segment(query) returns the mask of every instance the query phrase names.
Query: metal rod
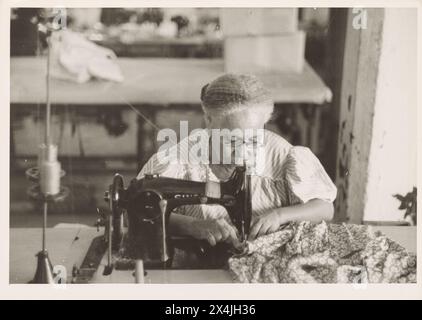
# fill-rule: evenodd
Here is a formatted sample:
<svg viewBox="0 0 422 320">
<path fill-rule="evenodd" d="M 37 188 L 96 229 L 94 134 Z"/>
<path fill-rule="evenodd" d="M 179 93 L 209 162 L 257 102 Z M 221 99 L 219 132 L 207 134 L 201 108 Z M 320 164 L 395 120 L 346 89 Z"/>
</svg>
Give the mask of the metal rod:
<svg viewBox="0 0 422 320">
<path fill-rule="evenodd" d="M 108 223 L 109 224 L 108 229 L 108 266 L 111 267 L 112 263 L 112 231 L 113 211 L 110 215 Z M 112 200 L 109 201 L 112 202 Z"/>
<path fill-rule="evenodd" d="M 162 233 L 162 240 L 161 238 L 162 244 L 162 249 L 161 258 L 162 264 L 164 269 L 166 269 L 167 263 L 169 258 L 167 254 L 167 245 L 166 218 L 167 207 L 168 201 L 163 199 L 164 200 L 160 200 L 159 205 L 161 211 Z"/>
<path fill-rule="evenodd" d="M 50 37 L 47 37 L 46 42 L 47 40 L 47 64 L 46 85 L 46 115 L 45 136 L 45 144 L 48 145 L 50 144 L 50 125 L 51 111 L 50 90 L 50 54 Z"/>
<path fill-rule="evenodd" d="M 244 194 L 245 192 L 244 201 L 244 210 L 242 213 L 241 236 L 241 242 L 246 242 L 246 241 L 248 237 L 250 222 L 250 217 L 252 213 L 251 194 L 250 195 L 251 189 L 251 167 L 246 164 L 246 161 L 244 161 L 244 169 L 245 167 L 244 176 Z M 248 230 L 246 230 L 246 223 L 248 223 Z"/>
<path fill-rule="evenodd" d="M 51 114 L 50 91 L 50 40 L 48 36 L 46 40 L 47 42 L 47 63 L 46 86 L 46 114 L 45 137 L 45 143 L 47 147 L 50 142 L 50 118 Z M 47 217 L 48 205 L 47 201 L 44 201 L 43 223 L 43 227 L 42 248 L 44 252 L 46 249 L 46 239 Z"/>
<path fill-rule="evenodd" d="M 46 234 L 47 222 L 47 218 L 48 202 L 46 201 L 44 201 L 43 208 L 43 221 L 42 238 L 42 251 L 46 251 Z"/>
</svg>

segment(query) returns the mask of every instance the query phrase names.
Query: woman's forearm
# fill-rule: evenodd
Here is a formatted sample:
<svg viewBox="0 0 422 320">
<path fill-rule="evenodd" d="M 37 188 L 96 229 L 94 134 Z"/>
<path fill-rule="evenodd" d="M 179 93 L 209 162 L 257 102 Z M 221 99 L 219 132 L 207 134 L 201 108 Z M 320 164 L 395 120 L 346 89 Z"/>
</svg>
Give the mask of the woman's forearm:
<svg viewBox="0 0 422 320">
<path fill-rule="evenodd" d="M 329 221 L 333 218 L 334 210 L 333 203 L 318 199 L 313 199 L 305 203 L 287 207 L 280 208 L 276 209 L 280 219 L 280 225 L 290 222 L 299 221 L 309 221 L 314 222 Z"/>
<path fill-rule="evenodd" d="M 273 211 L 277 214 L 281 225 L 289 222 L 300 221 L 308 221 L 315 222 L 328 221 L 332 219 L 334 211 L 333 204 L 319 199 L 314 199 L 305 203 L 287 207 L 278 208 Z M 192 236 L 192 230 L 193 224 L 197 219 L 192 217 L 176 213 L 172 213 L 170 216 L 169 226 L 171 234 L 179 236 Z"/>
<path fill-rule="evenodd" d="M 191 228 L 192 224 L 196 219 L 192 217 L 176 213 L 172 213 L 170 216 L 169 224 L 170 232 L 172 235 L 179 236 L 190 236 L 191 234 Z"/>
</svg>

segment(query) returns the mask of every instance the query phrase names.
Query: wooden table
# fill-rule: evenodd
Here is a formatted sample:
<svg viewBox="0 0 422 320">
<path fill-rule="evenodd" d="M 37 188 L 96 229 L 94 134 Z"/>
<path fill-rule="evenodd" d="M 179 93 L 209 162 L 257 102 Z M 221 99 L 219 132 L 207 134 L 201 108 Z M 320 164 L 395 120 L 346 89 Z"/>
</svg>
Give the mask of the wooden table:
<svg viewBox="0 0 422 320">
<path fill-rule="evenodd" d="M 81 228 L 49 228 L 47 231 L 47 245 L 50 258 L 53 265 L 61 265 L 65 267 L 67 272 L 67 278 L 70 279 L 73 266 L 80 266 L 90 245 L 93 238 L 103 233 L 103 231 L 97 232 L 96 228 L 83 227 Z M 10 283 L 26 283 L 33 278 L 36 268 L 36 259 L 35 254 L 40 250 L 41 240 L 41 229 L 37 228 L 12 228 L 10 231 L 10 259 L 9 264 L 10 270 L 9 279 Z M 147 270 L 148 274 L 145 278 L 145 283 L 224 283 L 231 282 L 231 278 L 227 270 L 170 270 L 166 271 L 158 270 Z M 106 263 L 105 256 L 99 268 L 99 273 L 94 275 L 93 282 L 98 283 L 134 283 L 133 271 L 118 271 L 114 270 L 110 276 L 104 277 L 101 273 Z"/>
<path fill-rule="evenodd" d="M 207 83 L 224 73 L 224 64 L 222 59 L 186 59 L 144 58 L 140 59 L 130 58 L 119 58 L 117 61 L 121 68 L 125 80 L 121 83 L 117 83 L 101 81 L 91 81 L 84 84 L 79 84 L 58 80 L 53 80 L 51 86 L 51 95 L 52 103 L 57 104 L 88 105 L 92 104 L 101 105 L 105 107 L 130 103 L 134 105 L 146 104 L 153 105 L 191 104 L 199 106 L 201 88 Z M 303 72 L 299 74 L 292 74 L 276 72 L 272 73 L 257 74 L 272 93 L 275 103 L 298 103 L 321 104 L 331 100 L 331 91 L 310 66 L 306 64 Z M 41 57 L 12 57 L 10 66 L 11 76 L 11 104 L 35 104 L 44 102 L 46 89 L 45 77 L 46 71 L 46 60 Z"/>
<path fill-rule="evenodd" d="M 47 230 L 47 241 L 48 249 L 53 265 L 62 265 L 66 268 L 69 280 L 73 265 L 80 266 L 91 242 L 94 237 L 101 234 L 97 232 L 95 228 L 81 227 L 83 228 L 51 228 Z M 10 283 L 26 283 L 31 280 L 34 274 L 36 266 L 36 261 L 35 254 L 40 250 L 41 240 L 41 229 L 35 228 L 12 228 L 10 231 L 10 259 L 9 263 L 10 269 L 9 279 Z M 228 271 L 222 270 L 149 270 L 145 280 L 146 283 L 227 283 L 232 281 Z M 416 227 L 373 226 L 372 229 L 381 231 L 386 235 L 400 244 L 410 252 L 416 252 Z M 93 281 L 99 283 L 134 283 L 134 278 L 131 271 L 113 271 L 112 276 L 104 277 L 99 274 L 95 275 Z M 101 263 L 104 267 L 105 260 Z M 103 271 L 103 266 L 99 268 Z"/>
<path fill-rule="evenodd" d="M 88 107 L 104 108 L 117 107 L 141 111 L 138 115 L 137 154 L 137 162 L 141 167 L 156 150 L 155 144 L 150 144 L 156 130 L 150 125 L 148 119 L 154 124 L 157 111 L 165 108 L 194 109 L 201 113 L 200 102 L 200 96 L 201 88 L 207 83 L 224 73 L 224 62 L 220 59 L 183 59 L 161 58 L 119 58 L 117 62 L 121 68 L 125 82 L 119 83 L 95 80 L 80 84 L 55 79 L 51 80 L 51 98 L 53 110 L 65 106 L 81 112 Z M 331 100 L 332 94 L 330 90 L 310 66 L 306 63 L 303 72 L 299 74 L 278 72 L 257 74 L 271 92 L 277 106 L 288 104 L 299 104 L 306 107 L 303 112 L 308 122 L 307 133 L 304 135 L 308 145 L 316 144 L 318 140 L 317 128 L 318 118 L 320 114 L 319 106 Z M 10 66 L 11 94 L 11 110 L 12 116 L 28 108 L 33 110 L 35 106 L 45 104 L 46 83 L 45 79 L 46 69 L 46 60 L 42 57 L 12 57 Z M 12 139 L 11 154 L 13 151 L 13 132 L 11 132 Z"/>
</svg>

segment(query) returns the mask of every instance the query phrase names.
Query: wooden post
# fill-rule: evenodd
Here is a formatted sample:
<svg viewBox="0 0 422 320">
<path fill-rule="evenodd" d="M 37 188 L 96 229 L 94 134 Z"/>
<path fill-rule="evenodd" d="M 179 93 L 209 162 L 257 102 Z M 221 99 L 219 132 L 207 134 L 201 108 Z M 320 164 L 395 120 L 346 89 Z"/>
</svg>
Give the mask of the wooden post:
<svg viewBox="0 0 422 320">
<path fill-rule="evenodd" d="M 392 195 L 397 194 L 405 194 L 411 191 L 416 184 L 417 138 L 417 70 L 417 12 L 415 8 L 388 8 L 384 9 L 350 9 L 348 16 L 340 100 L 339 133 L 337 160 L 337 177 L 338 195 L 336 203 L 336 220 L 360 223 L 369 221 L 398 223 L 404 219 L 404 213 L 397 209 L 400 204 Z M 359 14 L 366 20 L 359 23 Z"/>
<path fill-rule="evenodd" d="M 365 9 L 366 21 L 361 24 L 356 23 L 357 15 L 363 12 L 353 12 L 353 9 L 348 9 L 343 66 L 340 101 L 339 129 L 336 172 L 336 182 L 338 190 L 335 219 L 337 221 L 346 221 L 356 223 L 362 223 L 365 203 L 365 195 L 368 176 L 368 168 L 369 152 L 375 101 L 377 78 L 384 13 L 384 9 Z"/>
</svg>

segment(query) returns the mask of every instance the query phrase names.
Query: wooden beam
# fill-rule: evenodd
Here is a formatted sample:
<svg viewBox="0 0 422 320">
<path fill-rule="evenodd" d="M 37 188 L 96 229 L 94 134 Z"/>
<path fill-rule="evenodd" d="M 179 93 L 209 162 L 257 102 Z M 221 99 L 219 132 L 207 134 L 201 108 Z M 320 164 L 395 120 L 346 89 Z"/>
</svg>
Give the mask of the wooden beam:
<svg viewBox="0 0 422 320">
<path fill-rule="evenodd" d="M 362 223 L 366 192 L 366 186 L 368 178 L 368 165 L 375 100 L 376 89 L 384 13 L 384 9 L 365 9 L 367 16 L 365 28 L 356 28 L 354 21 L 358 13 L 354 13 L 352 9 L 348 9 L 345 50 L 341 90 L 337 160 L 336 181 L 338 191 L 335 220 Z"/>
</svg>

